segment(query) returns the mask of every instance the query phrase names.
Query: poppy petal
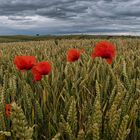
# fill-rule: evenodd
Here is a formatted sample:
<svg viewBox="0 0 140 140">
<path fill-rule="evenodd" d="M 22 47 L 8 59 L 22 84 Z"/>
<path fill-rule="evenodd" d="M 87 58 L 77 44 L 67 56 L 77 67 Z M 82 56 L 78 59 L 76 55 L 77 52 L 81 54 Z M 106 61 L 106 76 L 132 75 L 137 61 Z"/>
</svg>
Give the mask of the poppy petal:
<svg viewBox="0 0 140 140">
<path fill-rule="evenodd" d="M 112 64 L 113 58 L 115 57 L 116 53 L 115 47 L 113 46 L 114 45 L 107 41 L 102 41 L 98 43 L 97 43 L 92 54 L 92 58 L 94 59 L 96 57 L 100 57 L 106 59 L 106 61 L 110 64 Z"/>
<path fill-rule="evenodd" d="M 112 61 L 112 59 L 107 59 L 105 60 L 109 63 L 107 64 L 112 64 L 113 59 Z"/>
<path fill-rule="evenodd" d="M 18 70 L 28 70 L 33 69 L 31 68 L 35 65 L 36 61 L 36 58 L 33 56 L 16 56 L 14 60 L 14 64 L 15 64 Z"/>
<path fill-rule="evenodd" d="M 76 49 L 72 49 L 68 51 L 67 54 L 67 61 L 69 62 L 73 62 L 77 61 L 80 57 L 80 55 L 81 51 L 79 51 Z"/>
</svg>

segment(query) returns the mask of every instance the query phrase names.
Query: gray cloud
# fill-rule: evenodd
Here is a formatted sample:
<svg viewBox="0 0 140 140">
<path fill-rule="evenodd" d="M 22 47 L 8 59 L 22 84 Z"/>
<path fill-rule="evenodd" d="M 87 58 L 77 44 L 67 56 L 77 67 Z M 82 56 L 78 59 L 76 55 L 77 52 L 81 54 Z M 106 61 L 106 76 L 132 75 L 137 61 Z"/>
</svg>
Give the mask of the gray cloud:
<svg viewBox="0 0 140 140">
<path fill-rule="evenodd" d="M 0 34 L 8 34 L 8 30 L 10 34 L 33 34 L 37 32 L 41 34 L 77 33 L 120 33 L 135 33 L 140 34 L 140 1 L 138 0 L 93 0 L 36 0 L 4 0 L 6 1 L 0 0 Z"/>
</svg>

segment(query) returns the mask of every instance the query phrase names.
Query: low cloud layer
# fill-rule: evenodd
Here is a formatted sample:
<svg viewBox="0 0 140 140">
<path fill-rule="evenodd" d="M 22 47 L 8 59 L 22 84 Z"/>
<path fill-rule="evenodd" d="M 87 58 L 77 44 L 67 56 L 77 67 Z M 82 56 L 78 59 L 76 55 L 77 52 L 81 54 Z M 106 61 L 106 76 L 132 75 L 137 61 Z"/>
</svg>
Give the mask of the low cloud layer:
<svg viewBox="0 0 140 140">
<path fill-rule="evenodd" d="M 44 34 L 76 34 L 74 33 L 105 34 L 127 34 L 140 35 L 140 1 L 138 0 L 80 0 L 23 0 L 0 0 L 0 35 L 13 34 L 37 34 L 35 33 Z"/>
</svg>

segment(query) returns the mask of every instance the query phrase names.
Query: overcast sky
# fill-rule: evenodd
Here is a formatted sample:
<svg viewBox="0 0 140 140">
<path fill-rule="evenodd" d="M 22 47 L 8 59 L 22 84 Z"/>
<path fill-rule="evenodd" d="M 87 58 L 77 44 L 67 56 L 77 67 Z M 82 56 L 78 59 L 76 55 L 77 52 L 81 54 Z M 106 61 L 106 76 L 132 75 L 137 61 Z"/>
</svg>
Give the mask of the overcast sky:
<svg viewBox="0 0 140 140">
<path fill-rule="evenodd" d="M 44 34 L 74 34 L 78 33 L 97 34 L 129 34 L 140 35 L 140 0 L 0 0 L 0 35 L 15 34 L 37 34 L 35 33 Z"/>
</svg>

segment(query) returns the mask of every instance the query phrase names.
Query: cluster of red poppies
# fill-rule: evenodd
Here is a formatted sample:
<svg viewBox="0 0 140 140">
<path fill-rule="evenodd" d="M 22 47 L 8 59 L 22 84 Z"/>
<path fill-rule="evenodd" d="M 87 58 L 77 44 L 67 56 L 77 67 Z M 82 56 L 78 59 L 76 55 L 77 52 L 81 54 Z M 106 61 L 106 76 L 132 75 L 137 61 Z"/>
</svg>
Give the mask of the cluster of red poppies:
<svg viewBox="0 0 140 140">
<path fill-rule="evenodd" d="M 34 76 L 34 81 L 40 81 L 42 77 L 42 75 L 48 75 L 51 71 L 52 68 L 50 63 L 45 61 L 43 61 L 38 63 L 36 62 L 36 58 L 33 56 L 16 56 L 14 60 L 14 63 L 18 69 L 22 71 L 27 70 L 32 70 L 33 78 Z M 114 45 L 106 41 L 102 41 L 98 43 L 97 43 L 92 54 L 92 58 L 99 57 L 106 59 L 106 60 L 109 64 L 113 64 L 112 63 L 114 56 L 115 58 L 116 52 Z M 78 60 L 80 58 L 81 54 L 85 52 L 82 48 L 82 50 L 74 49 L 72 49 L 67 52 L 67 61 L 70 62 L 74 62 Z M 11 104 L 6 104 L 6 108 L 5 106 L 6 112 L 6 116 L 9 117 L 11 112 L 12 107 Z"/>
<path fill-rule="evenodd" d="M 14 64 L 16 65 L 19 70 L 32 70 L 33 78 L 34 76 L 34 81 L 40 81 L 42 77 L 42 75 L 48 75 L 51 71 L 52 68 L 50 63 L 45 61 L 43 61 L 38 63 L 36 62 L 36 58 L 33 56 L 16 56 L 14 60 Z M 116 53 L 115 48 L 112 44 L 106 41 L 102 41 L 98 43 L 97 43 L 92 54 L 92 58 L 99 57 L 106 59 L 109 64 L 112 64 L 112 61 L 115 56 Z M 82 48 L 82 50 L 74 49 L 72 49 L 67 52 L 67 61 L 69 62 L 73 62 L 77 61 L 80 58 L 81 54 L 85 52 Z"/>
<path fill-rule="evenodd" d="M 92 54 L 92 58 L 94 59 L 96 57 L 100 57 L 106 59 L 109 64 L 112 64 L 113 58 L 115 57 L 116 51 L 114 46 L 112 46 L 114 45 L 106 41 L 102 41 L 98 43 L 97 43 Z M 68 51 L 67 54 L 67 61 L 72 62 L 73 62 L 79 59 L 82 52 L 83 54 L 84 50 L 80 51 L 82 50 L 72 49 Z"/>
<path fill-rule="evenodd" d="M 32 70 L 32 73 L 34 77 L 34 81 L 40 81 L 42 77 L 42 75 L 46 75 L 50 73 L 51 71 L 51 64 L 49 62 L 43 61 L 38 63 L 36 62 L 36 58 L 33 56 L 16 56 L 14 60 L 14 63 L 17 67 L 17 69 L 22 70 Z"/>
</svg>

